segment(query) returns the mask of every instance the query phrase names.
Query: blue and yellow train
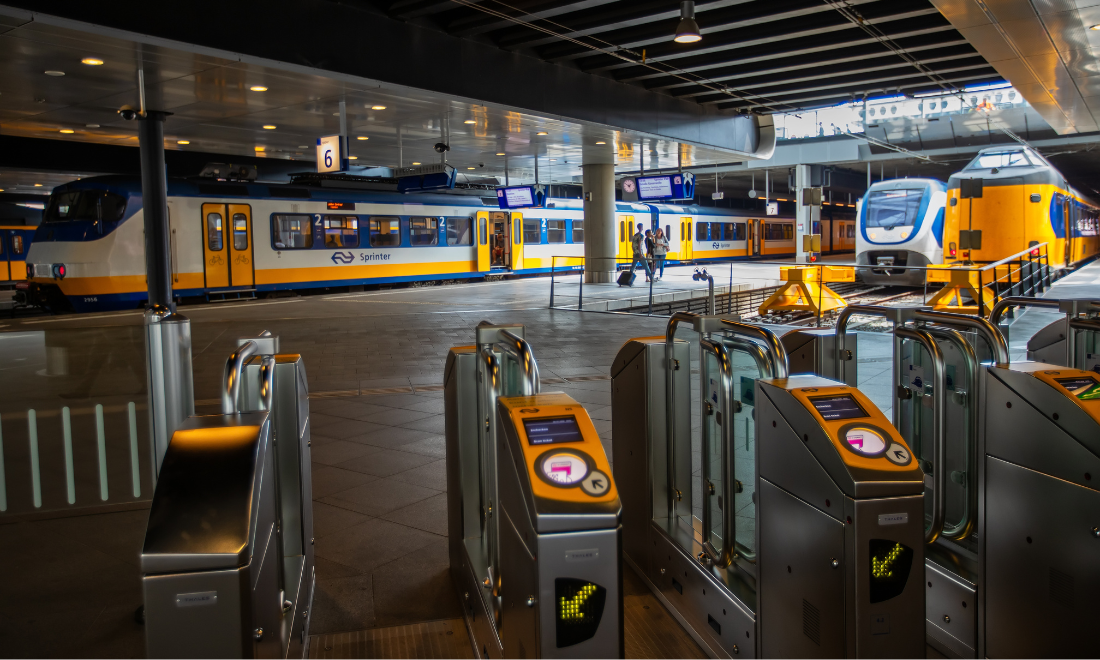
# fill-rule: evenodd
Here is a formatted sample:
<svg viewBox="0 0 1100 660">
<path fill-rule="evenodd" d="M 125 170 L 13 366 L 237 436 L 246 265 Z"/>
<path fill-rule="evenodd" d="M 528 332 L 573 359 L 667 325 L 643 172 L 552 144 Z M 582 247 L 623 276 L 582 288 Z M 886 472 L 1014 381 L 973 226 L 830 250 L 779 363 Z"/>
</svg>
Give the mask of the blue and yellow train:
<svg viewBox="0 0 1100 660">
<path fill-rule="evenodd" d="M 579 268 L 583 262 L 585 229 L 581 199 L 549 199 L 543 208 L 502 212 L 494 197 L 452 193 L 403 194 L 289 184 L 195 180 L 169 180 L 168 191 L 173 287 L 177 298 L 210 297 L 427 280 L 478 278 L 493 274 L 540 274 L 555 268 Z M 55 309 L 96 310 L 140 307 L 147 298 L 140 179 L 133 177 L 109 176 L 86 178 L 54 189 L 28 256 L 31 302 Z M 757 212 L 687 206 L 618 203 L 616 230 L 624 266 L 630 255 L 630 229 L 638 224 L 665 228 L 670 240 L 669 262 L 789 256 L 794 252 L 793 217 L 767 217 Z"/>
</svg>

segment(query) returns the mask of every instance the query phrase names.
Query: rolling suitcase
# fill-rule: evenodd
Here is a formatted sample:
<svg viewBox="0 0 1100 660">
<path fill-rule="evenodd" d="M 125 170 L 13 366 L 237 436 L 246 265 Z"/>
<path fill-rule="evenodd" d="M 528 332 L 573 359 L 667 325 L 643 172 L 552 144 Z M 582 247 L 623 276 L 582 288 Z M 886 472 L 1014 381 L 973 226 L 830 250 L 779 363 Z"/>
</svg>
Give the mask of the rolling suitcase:
<svg viewBox="0 0 1100 660">
<path fill-rule="evenodd" d="M 626 270 L 621 272 L 617 280 L 618 286 L 632 286 L 636 277 L 636 274 L 628 270 Z"/>
</svg>

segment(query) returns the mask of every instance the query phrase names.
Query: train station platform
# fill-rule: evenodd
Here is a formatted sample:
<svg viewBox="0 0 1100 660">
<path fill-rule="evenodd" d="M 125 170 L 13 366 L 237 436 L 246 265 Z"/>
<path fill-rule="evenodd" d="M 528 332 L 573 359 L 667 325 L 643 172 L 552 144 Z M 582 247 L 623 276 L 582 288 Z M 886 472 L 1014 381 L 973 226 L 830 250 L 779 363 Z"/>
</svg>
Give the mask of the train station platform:
<svg viewBox="0 0 1100 660">
<path fill-rule="evenodd" d="M 1028 341 L 1041 329 L 1060 319 L 1065 318 L 1064 314 L 1055 309 L 1039 308 L 1035 307 L 1018 310 L 1010 321 L 1008 339 L 1011 358 L 1016 361 L 1026 359 Z M 1040 297 L 1052 299 L 1095 299 L 1100 291 L 1100 259 L 1082 267 L 1053 283 Z"/>
</svg>

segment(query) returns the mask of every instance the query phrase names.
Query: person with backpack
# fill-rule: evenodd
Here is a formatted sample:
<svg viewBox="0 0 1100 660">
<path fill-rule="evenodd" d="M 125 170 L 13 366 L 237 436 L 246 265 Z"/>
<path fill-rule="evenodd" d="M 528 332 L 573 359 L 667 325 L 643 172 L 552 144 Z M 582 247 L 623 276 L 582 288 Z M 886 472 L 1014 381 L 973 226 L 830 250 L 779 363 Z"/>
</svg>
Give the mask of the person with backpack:
<svg viewBox="0 0 1100 660">
<path fill-rule="evenodd" d="M 632 263 L 629 271 L 632 277 L 637 265 L 641 263 L 646 273 L 646 281 L 649 282 L 653 275 L 646 257 L 645 250 L 645 243 L 646 239 L 643 230 L 643 224 L 638 222 L 637 231 L 632 238 Z"/>
<path fill-rule="evenodd" d="M 669 248 L 669 242 L 662 229 L 658 228 L 653 242 L 654 270 L 655 278 L 658 282 L 663 276 L 663 272 L 666 258 Z M 659 268 L 660 275 L 655 274 Z"/>
</svg>

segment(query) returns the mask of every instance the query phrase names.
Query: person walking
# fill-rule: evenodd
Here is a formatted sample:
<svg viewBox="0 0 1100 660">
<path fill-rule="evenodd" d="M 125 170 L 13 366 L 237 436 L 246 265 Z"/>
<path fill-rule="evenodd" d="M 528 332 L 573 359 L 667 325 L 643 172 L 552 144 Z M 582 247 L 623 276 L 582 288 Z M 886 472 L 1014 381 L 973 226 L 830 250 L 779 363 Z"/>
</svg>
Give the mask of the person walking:
<svg viewBox="0 0 1100 660">
<path fill-rule="evenodd" d="M 650 267 L 651 272 L 654 272 L 654 252 L 653 254 L 654 242 L 653 235 L 651 230 L 645 230 L 646 259 Z"/>
<path fill-rule="evenodd" d="M 654 271 L 655 278 L 658 282 L 663 276 L 663 272 L 666 258 L 669 248 L 669 243 L 662 229 L 657 228 L 653 248 L 653 255 L 655 260 Z M 656 273 L 659 268 L 659 275 Z"/>
<path fill-rule="evenodd" d="M 643 232 L 643 224 L 638 222 L 637 231 L 632 238 L 632 261 L 630 271 L 632 276 L 638 264 L 641 263 L 646 273 L 646 281 L 648 282 L 652 277 L 652 272 L 645 254 L 645 236 Z"/>
</svg>

